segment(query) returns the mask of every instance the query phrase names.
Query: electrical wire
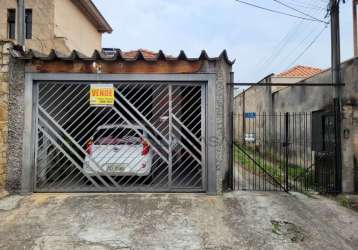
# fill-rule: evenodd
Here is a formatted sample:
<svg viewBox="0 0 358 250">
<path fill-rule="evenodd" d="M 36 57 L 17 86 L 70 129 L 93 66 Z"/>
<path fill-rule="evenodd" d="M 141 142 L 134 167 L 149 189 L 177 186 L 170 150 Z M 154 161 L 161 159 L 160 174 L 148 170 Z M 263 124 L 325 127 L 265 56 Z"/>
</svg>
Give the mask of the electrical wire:
<svg viewBox="0 0 358 250">
<path fill-rule="evenodd" d="M 295 0 L 285 0 L 285 2 L 290 2 L 288 3 L 292 6 L 296 6 L 298 8 L 303 8 L 309 10 L 315 9 L 316 10 L 321 10 L 326 11 L 327 9 L 327 4 L 325 1 L 325 6 L 323 7 L 310 2 L 308 3 L 304 3 L 298 2 Z"/>
<path fill-rule="evenodd" d="M 316 2 L 314 6 L 312 2 L 306 1 L 301 2 L 290 0 L 272 0 L 278 3 L 282 3 L 281 5 L 286 7 L 289 6 L 293 9 L 308 18 L 299 18 L 302 20 L 297 25 L 293 26 L 276 47 L 269 57 L 264 60 L 260 60 L 259 67 L 252 67 L 252 72 L 256 74 L 260 72 L 262 73 L 271 72 L 268 68 L 274 69 L 277 67 L 272 64 L 275 60 L 274 64 L 278 67 L 285 66 L 285 65 L 291 67 L 299 61 L 312 47 L 317 42 L 329 25 L 329 21 L 327 19 L 330 14 L 330 7 L 329 0 L 321 0 L 320 2 Z M 311 19 L 317 19 L 314 17 L 322 14 L 323 17 L 326 13 L 326 10 L 328 14 L 322 19 L 320 21 Z M 324 27 L 315 26 L 316 28 L 312 26 L 315 23 L 325 23 Z M 311 10 L 306 13 L 300 10 L 302 8 L 309 10 Z M 306 26 L 306 24 L 307 19 L 312 22 Z M 297 40 L 301 39 L 292 46 L 292 42 Z M 338 3 L 343 0 L 337 0 Z M 252 6 L 256 4 L 248 4 Z M 259 70 L 263 67 L 263 70 Z"/>
<path fill-rule="evenodd" d="M 300 58 L 304 55 L 300 55 L 303 53 L 304 50 L 306 53 L 306 47 L 310 44 L 313 39 L 314 41 L 316 37 L 321 31 L 322 27 L 319 27 L 318 31 L 317 28 L 318 27 L 313 27 L 310 31 L 306 36 L 302 38 L 302 40 L 298 42 L 296 46 L 293 48 L 292 49 L 286 57 L 282 59 L 282 63 L 279 65 L 283 65 L 287 67 L 284 68 L 290 68 L 292 65 L 292 61 L 295 62 L 297 62 L 299 58 Z"/>
<path fill-rule="evenodd" d="M 281 11 L 272 9 L 265 7 L 254 4 L 241 0 L 233 0 L 239 3 L 243 4 L 260 9 L 268 11 L 273 13 L 287 16 L 300 19 L 307 21 L 313 21 L 317 22 L 317 20 L 316 19 L 308 18 L 296 15 L 295 15 Z"/>
<path fill-rule="evenodd" d="M 325 26 L 313 40 L 298 56 L 291 64 L 290 67 L 292 67 L 306 52 L 313 46 L 323 33 L 326 29 L 329 26 Z"/>
<path fill-rule="evenodd" d="M 305 36 L 303 40 L 299 42 L 298 46 L 297 46 L 291 50 L 290 42 L 299 38 L 305 34 L 305 32 L 309 30 L 306 24 L 301 19 L 297 24 L 293 26 L 279 43 L 275 47 L 272 53 L 267 57 L 259 63 L 254 67 L 251 73 L 260 72 L 263 74 L 269 73 L 269 68 L 275 68 L 269 65 L 279 65 L 286 64 L 287 59 L 293 55 L 315 32 L 313 30 L 306 36 Z M 317 8 L 315 11 L 311 9 L 310 15 L 313 15 L 317 13 Z M 323 9 L 319 11 L 321 13 Z M 312 22 L 311 26 L 314 23 Z"/>
<path fill-rule="evenodd" d="M 295 11 L 299 13 L 315 20 L 322 23 L 328 24 L 328 22 L 317 18 L 300 10 L 296 9 L 296 8 L 289 5 L 278 0 L 272 0 L 275 2 L 287 8 Z"/>
</svg>

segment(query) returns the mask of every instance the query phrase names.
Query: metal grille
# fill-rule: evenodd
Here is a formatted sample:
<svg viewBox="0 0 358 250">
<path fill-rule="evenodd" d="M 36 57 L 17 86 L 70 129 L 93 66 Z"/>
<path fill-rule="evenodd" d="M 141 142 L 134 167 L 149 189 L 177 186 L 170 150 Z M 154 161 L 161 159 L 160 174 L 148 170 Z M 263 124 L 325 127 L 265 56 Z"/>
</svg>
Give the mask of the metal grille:
<svg viewBox="0 0 358 250">
<path fill-rule="evenodd" d="M 333 112 L 317 112 L 309 113 L 304 112 L 300 113 L 256 113 L 234 114 L 235 129 L 233 149 L 235 189 L 245 190 L 264 191 L 315 191 L 327 193 L 339 192 L 340 188 L 339 169 L 336 165 L 335 154 L 335 116 Z"/>
<path fill-rule="evenodd" d="M 56 82 L 39 82 L 35 84 L 38 98 L 37 105 L 35 191 L 42 192 L 154 192 L 170 191 L 177 192 L 206 191 L 205 137 L 205 86 L 199 83 L 187 84 L 133 82 L 114 84 L 114 105 L 101 107 L 90 105 L 90 83 Z"/>
</svg>

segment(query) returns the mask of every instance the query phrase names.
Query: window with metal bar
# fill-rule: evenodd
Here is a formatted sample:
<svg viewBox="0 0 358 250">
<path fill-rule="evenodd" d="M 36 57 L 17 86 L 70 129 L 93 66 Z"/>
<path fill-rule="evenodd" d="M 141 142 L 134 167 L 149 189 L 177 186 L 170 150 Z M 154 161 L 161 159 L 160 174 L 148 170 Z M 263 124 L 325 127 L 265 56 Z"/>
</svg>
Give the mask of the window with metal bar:
<svg viewBox="0 0 358 250">
<path fill-rule="evenodd" d="M 32 9 L 26 9 L 25 12 L 25 35 L 26 39 L 32 39 Z"/>
<path fill-rule="evenodd" d="M 8 36 L 9 39 L 15 39 L 15 33 L 16 15 L 16 10 L 14 9 L 8 9 L 7 18 Z"/>
</svg>

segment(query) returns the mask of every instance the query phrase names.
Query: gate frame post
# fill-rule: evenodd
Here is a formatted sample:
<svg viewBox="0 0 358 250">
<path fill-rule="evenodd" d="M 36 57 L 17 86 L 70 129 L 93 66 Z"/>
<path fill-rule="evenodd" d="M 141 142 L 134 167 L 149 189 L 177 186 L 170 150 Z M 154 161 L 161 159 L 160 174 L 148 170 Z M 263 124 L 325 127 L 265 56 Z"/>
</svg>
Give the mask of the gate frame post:
<svg viewBox="0 0 358 250">
<path fill-rule="evenodd" d="M 228 144 L 228 149 L 229 169 L 229 181 L 228 185 L 231 190 L 235 190 L 234 183 L 234 145 L 234 104 L 234 86 L 229 84 L 228 89 L 229 109 L 229 118 L 228 116 L 229 121 L 228 128 L 229 132 L 228 137 L 229 135 Z M 234 73 L 230 71 L 230 82 L 234 82 Z"/>
<path fill-rule="evenodd" d="M 341 193 L 342 191 L 342 140 L 342 135 L 341 126 L 342 118 L 341 103 L 340 98 L 335 98 L 334 101 L 334 107 L 335 127 L 335 172 L 336 170 L 335 179 L 335 188 L 337 192 Z"/>
<path fill-rule="evenodd" d="M 34 180 L 33 176 L 34 170 L 34 123 L 35 125 L 34 108 L 35 103 L 34 100 L 34 82 L 31 74 L 25 74 L 25 78 L 24 105 L 24 129 L 23 133 L 22 160 L 21 185 L 21 193 L 26 194 L 32 193 L 34 188 Z"/>
<path fill-rule="evenodd" d="M 285 191 L 288 192 L 289 192 L 289 178 L 288 174 L 289 166 L 289 144 L 290 120 L 290 115 L 287 111 L 285 114 L 285 144 L 284 142 L 285 150 Z"/>
</svg>

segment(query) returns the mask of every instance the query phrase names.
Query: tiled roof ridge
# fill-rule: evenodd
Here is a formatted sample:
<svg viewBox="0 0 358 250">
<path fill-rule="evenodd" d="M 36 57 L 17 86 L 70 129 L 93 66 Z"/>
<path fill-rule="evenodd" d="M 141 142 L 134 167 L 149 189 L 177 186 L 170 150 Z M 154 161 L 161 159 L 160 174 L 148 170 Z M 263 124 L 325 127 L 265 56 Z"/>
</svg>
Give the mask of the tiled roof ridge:
<svg viewBox="0 0 358 250">
<path fill-rule="evenodd" d="M 217 61 L 223 59 L 227 64 L 232 65 L 235 63 L 235 60 L 231 61 L 228 56 L 225 49 L 218 57 L 209 57 L 205 50 L 202 51 L 199 57 L 195 58 L 188 58 L 184 51 L 180 51 L 179 55 L 176 57 L 166 55 L 161 49 L 154 55 L 148 56 L 148 50 L 141 49 L 130 51 L 133 55 L 128 56 L 128 52 L 126 52 L 119 50 L 115 50 L 112 54 L 107 54 L 95 49 L 91 56 L 87 56 L 75 50 L 71 51 L 69 55 L 65 55 L 53 49 L 49 54 L 44 54 L 31 49 L 25 51 L 19 46 L 15 46 L 10 50 L 10 54 L 15 58 L 23 60 L 33 60 L 52 61 L 56 60 L 69 61 L 73 61 L 77 60 L 84 61 L 95 61 L 99 60 L 108 61 L 137 61 L 141 60 L 146 61 L 160 61 L 158 60 L 173 61 L 183 60 L 188 61 L 198 61 L 202 60 L 213 61 Z"/>
<path fill-rule="evenodd" d="M 319 73 L 323 71 L 322 69 L 314 67 L 301 65 L 297 65 L 281 73 L 274 75 L 277 77 L 307 77 L 312 76 Z"/>
</svg>

